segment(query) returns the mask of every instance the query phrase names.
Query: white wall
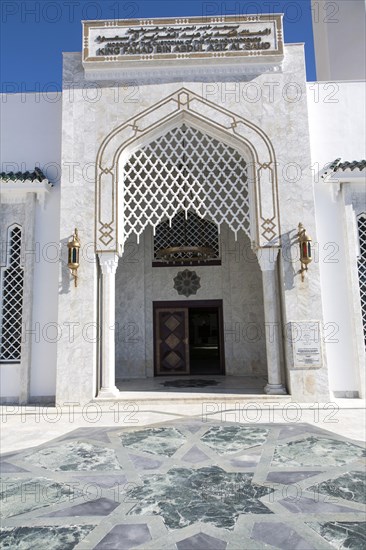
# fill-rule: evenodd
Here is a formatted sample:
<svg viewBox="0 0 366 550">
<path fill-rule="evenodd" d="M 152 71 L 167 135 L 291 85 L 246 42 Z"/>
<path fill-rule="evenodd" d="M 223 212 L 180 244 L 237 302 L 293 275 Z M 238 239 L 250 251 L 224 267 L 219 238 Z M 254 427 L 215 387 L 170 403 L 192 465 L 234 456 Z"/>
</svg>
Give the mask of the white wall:
<svg viewBox="0 0 366 550">
<path fill-rule="evenodd" d="M 57 251 L 59 240 L 59 198 L 61 151 L 61 94 L 45 94 L 27 93 L 1 95 L 1 139 L 0 160 L 1 171 L 33 171 L 35 166 L 39 166 L 54 185 L 46 201 L 44 211 L 38 203 L 36 212 L 35 245 L 35 263 L 33 301 L 33 320 L 31 328 L 36 330 L 36 334 L 32 336 L 32 358 L 30 395 L 35 398 L 39 396 L 55 396 L 56 364 L 56 343 L 50 343 L 49 340 L 55 340 L 56 331 L 48 323 L 57 323 L 58 285 L 58 255 Z M 9 390 L 14 391 L 14 383 L 8 380 Z"/>
<path fill-rule="evenodd" d="M 326 338 L 340 341 L 326 343 L 331 390 L 336 391 L 359 391 L 358 371 L 359 365 L 355 347 L 352 341 L 352 324 L 353 311 L 349 296 L 347 264 L 345 253 L 347 243 L 342 220 L 343 215 L 341 197 L 334 202 L 331 195 L 331 184 L 326 184 L 318 173 L 327 164 L 340 157 L 345 161 L 360 160 L 366 158 L 365 145 L 366 141 L 365 128 L 365 84 L 361 82 L 337 82 L 332 91 L 326 83 L 308 83 L 308 101 L 312 165 L 315 181 L 316 214 L 320 253 L 319 257 L 323 299 L 324 323 L 333 323 L 340 330 L 331 337 L 331 324 L 326 331 Z"/>
<path fill-rule="evenodd" d="M 366 5 L 365 0 L 334 0 L 330 2 L 326 0 L 312 0 L 312 13 L 316 63 L 317 80 L 321 81 L 330 80 L 364 80 L 366 76 L 365 34 L 366 22 Z"/>
</svg>

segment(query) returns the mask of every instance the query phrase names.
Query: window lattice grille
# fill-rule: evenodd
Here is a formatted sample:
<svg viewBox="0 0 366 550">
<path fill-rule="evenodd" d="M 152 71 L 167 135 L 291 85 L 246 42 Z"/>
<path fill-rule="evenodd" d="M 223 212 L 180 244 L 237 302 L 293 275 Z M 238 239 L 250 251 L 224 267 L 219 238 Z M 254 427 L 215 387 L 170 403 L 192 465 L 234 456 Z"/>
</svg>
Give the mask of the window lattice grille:
<svg viewBox="0 0 366 550">
<path fill-rule="evenodd" d="M 366 346 L 366 213 L 362 213 L 358 218 L 358 228 L 360 248 L 360 255 L 358 261 L 358 267 L 359 281 L 361 300 L 361 304 L 363 323 L 365 344 Z"/>
<path fill-rule="evenodd" d="M 219 250 L 218 227 L 213 223 L 202 219 L 193 212 L 189 212 L 186 220 L 185 212 L 181 211 L 172 219 L 171 227 L 169 221 L 162 222 L 157 227 L 154 242 L 154 257 L 156 258 L 159 250 L 171 247 L 189 246 L 196 247 L 210 247 L 214 252 L 210 258 L 219 258 Z M 177 259 L 190 258 L 192 254 L 179 252 L 173 255 L 172 260 Z"/>
<path fill-rule="evenodd" d="M 190 210 L 195 211 L 200 217 L 209 219 L 218 226 L 226 222 L 235 234 L 242 228 L 250 237 L 249 199 L 247 184 L 247 164 L 241 155 L 231 147 L 193 128 L 182 126 L 171 131 L 135 152 L 124 165 L 124 209 L 123 213 L 125 240 L 132 234 L 141 235 L 149 224 L 155 229 L 161 221 L 169 220 L 170 224 L 175 215 L 181 210 L 187 215 Z"/>
<path fill-rule="evenodd" d="M 0 345 L 0 361 L 5 362 L 19 362 L 21 358 L 22 309 L 23 305 L 23 291 L 24 271 L 21 265 L 21 245 L 22 231 L 20 227 L 16 226 L 9 231 L 8 237 L 7 266 L 2 269 L 2 297 L 0 317 L 1 318 Z"/>
</svg>

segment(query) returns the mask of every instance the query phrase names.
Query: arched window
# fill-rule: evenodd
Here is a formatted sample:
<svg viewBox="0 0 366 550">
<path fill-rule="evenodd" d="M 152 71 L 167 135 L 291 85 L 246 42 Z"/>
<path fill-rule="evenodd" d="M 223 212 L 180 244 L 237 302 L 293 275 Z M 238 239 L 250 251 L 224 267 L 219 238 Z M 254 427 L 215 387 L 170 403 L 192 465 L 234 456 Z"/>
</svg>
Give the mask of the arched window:
<svg viewBox="0 0 366 550">
<path fill-rule="evenodd" d="M 20 362 L 21 358 L 22 313 L 23 303 L 23 294 L 24 270 L 21 264 L 22 228 L 16 224 L 8 228 L 6 267 L 1 268 L 1 292 L 0 315 L 0 362 Z"/>
<path fill-rule="evenodd" d="M 366 213 L 364 212 L 358 216 L 357 220 L 358 224 L 358 228 L 360 251 L 360 255 L 358 259 L 358 267 L 359 281 L 361 300 L 361 304 L 363 323 L 364 330 L 365 346 L 366 344 Z"/>
</svg>

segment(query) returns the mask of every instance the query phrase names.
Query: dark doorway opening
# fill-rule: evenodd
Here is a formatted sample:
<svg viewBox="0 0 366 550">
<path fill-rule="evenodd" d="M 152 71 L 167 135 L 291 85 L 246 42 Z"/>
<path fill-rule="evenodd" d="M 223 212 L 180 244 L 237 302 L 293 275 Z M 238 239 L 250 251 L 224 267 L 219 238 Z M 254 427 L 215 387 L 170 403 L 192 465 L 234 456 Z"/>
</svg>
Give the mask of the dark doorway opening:
<svg viewBox="0 0 366 550">
<path fill-rule="evenodd" d="M 208 375 L 221 373 L 220 356 L 219 319 L 219 313 L 218 308 L 189 308 L 189 341 L 190 375 Z"/>
<path fill-rule="evenodd" d="M 180 375 L 224 375 L 224 353 L 222 301 L 167 302 L 154 302 L 154 336 L 155 376 Z"/>
</svg>

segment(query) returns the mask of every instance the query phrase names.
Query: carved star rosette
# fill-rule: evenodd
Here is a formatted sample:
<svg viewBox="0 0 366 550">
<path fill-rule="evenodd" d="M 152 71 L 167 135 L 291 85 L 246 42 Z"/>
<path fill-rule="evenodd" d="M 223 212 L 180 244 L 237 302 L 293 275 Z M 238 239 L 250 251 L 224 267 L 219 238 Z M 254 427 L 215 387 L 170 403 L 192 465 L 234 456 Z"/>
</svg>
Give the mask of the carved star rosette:
<svg viewBox="0 0 366 550">
<path fill-rule="evenodd" d="M 187 269 L 183 270 L 185 271 L 178 272 L 177 276 L 174 279 L 174 289 L 176 289 L 179 295 L 183 295 L 187 297 L 191 295 L 195 295 L 200 287 L 201 287 L 200 282 L 200 278 L 195 271 L 191 271 Z"/>
</svg>

